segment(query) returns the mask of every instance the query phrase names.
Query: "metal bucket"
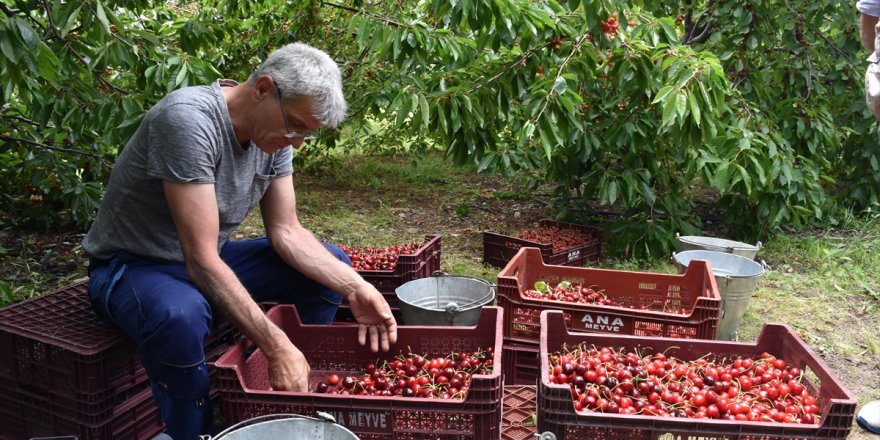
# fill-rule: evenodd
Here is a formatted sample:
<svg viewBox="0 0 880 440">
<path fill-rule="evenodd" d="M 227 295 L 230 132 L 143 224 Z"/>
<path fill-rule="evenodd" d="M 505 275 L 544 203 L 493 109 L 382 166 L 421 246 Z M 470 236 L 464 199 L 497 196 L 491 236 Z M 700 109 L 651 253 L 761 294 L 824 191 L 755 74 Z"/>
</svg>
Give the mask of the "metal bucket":
<svg viewBox="0 0 880 440">
<path fill-rule="evenodd" d="M 495 287 L 487 281 L 477 278 L 447 275 L 439 272 L 430 277 L 410 281 L 398 287 L 395 291 L 399 300 L 402 318 L 404 325 L 451 326 L 475 326 L 479 319 L 482 306 L 491 303 L 495 297 Z"/>
<path fill-rule="evenodd" d="M 703 250 L 729 253 L 745 257 L 754 260 L 758 252 L 762 246 L 761 241 L 754 245 L 726 239 L 700 236 L 682 236 L 675 234 L 678 241 L 678 252 L 683 252 L 693 250 Z"/>
<path fill-rule="evenodd" d="M 360 440 L 357 436 L 343 426 L 337 424 L 331 415 L 318 411 L 318 418 L 289 414 L 270 415 L 258 417 L 241 422 L 225 430 L 214 437 L 203 436 L 201 440 L 355 440 Z"/>
<path fill-rule="evenodd" d="M 736 339 L 736 333 L 760 277 L 764 271 L 762 265 L 748 258 L 729 253 L 701 250 L 693 250 L 673 254 L 673 258 L 680 273 L 684 273 L 690 261 L 695 260 L 708 260 L 713 271 L 722 301 L 721 318 L 717 327 L 716 339 L 732 341 Z"/>
</svg>

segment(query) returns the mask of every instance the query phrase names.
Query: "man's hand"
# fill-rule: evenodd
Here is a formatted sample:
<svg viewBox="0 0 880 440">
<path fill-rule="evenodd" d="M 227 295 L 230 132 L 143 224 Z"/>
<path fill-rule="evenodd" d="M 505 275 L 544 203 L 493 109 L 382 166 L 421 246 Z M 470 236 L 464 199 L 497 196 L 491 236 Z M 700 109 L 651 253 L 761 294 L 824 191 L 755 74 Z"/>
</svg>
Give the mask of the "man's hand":
<svg viewBox="0 0 880 440">
<path fill-rule="evenodd" d="M 359 325 L 358 341 L 361 345 L 365 345 L 369 336 L 370 347 L 373 352 L 377 352 L 381 346 L 381 351 L 388 351 L 391 345 L 397 341 L 397 324 L 385 299 L 372 285 L 364 283 L 362 288 L 353 292 L 347 298 L 354 316 Z"/>
<path fill-rule="evenodd" d="M 287 346 L 272 355 L 266 354 L 268 360 L 269 376 L 270 384 L 273 390 L 301 392 L 308 392 L 308 381 L 310 368 L 306 359 L 300 350 L 287 341 Z"/>
</svg>

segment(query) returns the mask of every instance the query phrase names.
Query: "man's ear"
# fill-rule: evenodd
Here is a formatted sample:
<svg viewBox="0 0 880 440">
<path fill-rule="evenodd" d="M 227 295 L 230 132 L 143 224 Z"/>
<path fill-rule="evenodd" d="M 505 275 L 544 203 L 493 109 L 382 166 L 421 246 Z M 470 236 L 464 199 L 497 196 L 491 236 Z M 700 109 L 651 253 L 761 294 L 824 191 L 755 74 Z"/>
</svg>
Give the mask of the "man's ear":
<svg viewBox="0 0 880 440">
<path fill-rule="evenodd" d="M 276 93 L 274 80 L 271 76 L 267 75 L 260 75 L 256 80 L 254 86 L 254 92 L 256 100 L 261 100 L 268 96 L 271 97 Z"/>
</svg>

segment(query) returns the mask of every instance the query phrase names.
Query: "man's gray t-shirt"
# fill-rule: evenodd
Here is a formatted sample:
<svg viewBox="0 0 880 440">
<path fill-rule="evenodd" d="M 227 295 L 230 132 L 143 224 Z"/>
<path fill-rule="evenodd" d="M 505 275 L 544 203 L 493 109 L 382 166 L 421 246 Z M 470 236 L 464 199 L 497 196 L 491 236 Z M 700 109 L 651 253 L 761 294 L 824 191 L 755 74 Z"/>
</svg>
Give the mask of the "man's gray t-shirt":
<svg viewBox="0 0 880 440">
<path fill-rule="evenodd" d="M 251 143 L 243 147 L 236 139 L 224 96 L 218 82 L 208 86 L 187 87 L 170 93 L 147 112 L 142 123 L 126 146 L 115 164 L 95 221 L 84 240 L 83 248 L 90 257 L 108 260 L 122 251 L 161 261 L 184 262 L 178 234 L 163 190 L 163 181 L 188 182 L 214 185 L 219 213 L 218 251 L 262 197 L 273 179 L 292 174 L 292 147 L 287 147 L 273 154 L 265 153 Z"/>
</svg>

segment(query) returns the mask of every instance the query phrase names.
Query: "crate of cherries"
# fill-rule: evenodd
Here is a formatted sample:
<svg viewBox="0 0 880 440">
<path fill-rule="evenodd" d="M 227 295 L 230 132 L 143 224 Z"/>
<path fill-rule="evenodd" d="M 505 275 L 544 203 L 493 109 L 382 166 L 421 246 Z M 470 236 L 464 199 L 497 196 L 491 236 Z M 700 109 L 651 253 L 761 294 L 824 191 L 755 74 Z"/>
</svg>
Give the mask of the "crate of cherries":
<svg viewBox="0 0 880 440">
<path fill-rule="evenodd" d="M 435 271 L 439 270 L 441 253 L 440 240 L 440 235 L 427 235 L 423 242 L 408 242 L 380 247 L 360 247 L 344 244 L 338 245 L 352 261 L 352 267 L 367 281 L 374 285 L 380 292 L 389 293 L 386 297 L 393 309 L 398 307 L 397 298 L 393 293 L 395 289 L 406 282 L 430 276 Z"/>
<path fill-rule="evenodd" d="M 561 311 L 545 311 L 541 318 L 542 326 L 540 350 L 542 376 L 538 390 L 539 432 L 548 431 L 563 439 L 612 438 L 662 438 L 667 434 L 713 438 L 847 438 L 855 408 L 855 399 L 826 366 L 788 326 L 767 323 L 754 344 L 696 340 L 687 341 L 591 333 L 573 333 L 566 328 Z"/>
<path fill-rule="evenodd" d="M 514 255 L 523 247 L 534 247 L 540 249 L 544 261 L 548 264 L 575 266 L 583 266 L 586 262 L 600 260 L 602 251 L 602 241 L 600 229 L 576 224 L 544 219 L 540 221 L 537 227 L 520 231 L 510 235 L 506 235 L 486 230 L 483 234 L 483 259 L 485 263 L 502 269 Z"/>
<path fill-rule="evenodd" d="M 706 261 L 695 260 L 683 275 L 572 267 L 545 264 L 539 250 L 534 248 L 522 248 L 497 276 L 497 304 L 505 309 L 505 338 L 515 342 L 537 344 L 540 330 L 539 322 L 540 314 L 545 309 L 562 310 L 570 328 L 577 330 L 646 336 L 658 336 L 693 339 L 714 339 L 721 308 L 721 299 L 715 279 Z"/>
<path fill-rule="evenodd" d="M 359 326 L 352 324 L 320 325 L 302 325 L 293 305 L 278 305 L 267 311 L 267 317 L 286 334 L 307 360 L 310 368 L 308 391 L 298 392 L 273 390 L 268 372 L 269 361 L 264 352 L 247 339 L 236 343 L 214 363 L 224 419 L 231 424 L 267 414 L 287 413 L 314 416 L 319 411 L 331 414 L 337 421 L 360 437 L 380 440 L 434 438 L 438 431 L 460 440 L 496 440 L 500 435 L 503 387 L 501 370 L 503 313 L 499 307 L 484 306 L 476 326 L 455 327 L 399 326 L 397 332 L 397 340 L 387 352 L 373 353 L 370 346 L 357 344 Z"/>
</svg>

